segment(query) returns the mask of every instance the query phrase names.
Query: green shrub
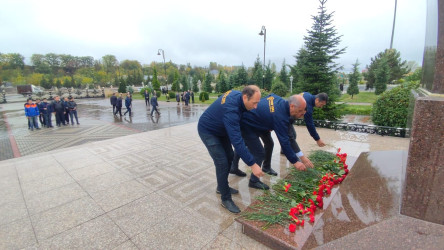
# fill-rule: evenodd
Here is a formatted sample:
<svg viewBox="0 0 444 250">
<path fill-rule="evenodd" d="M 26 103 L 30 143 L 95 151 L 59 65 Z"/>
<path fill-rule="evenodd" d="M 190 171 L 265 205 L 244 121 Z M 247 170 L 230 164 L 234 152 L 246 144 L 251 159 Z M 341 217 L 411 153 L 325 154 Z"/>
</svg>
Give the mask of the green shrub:
<svg viewBox="0 0 444 250">
<path fill-rule="evenodd" d="M 342 110 L 342 111 L 344 115 L 348 114 L 353 115 L 371 115 L 372 110 L 372 106 L 370 105 L 353 105 L 345 104 Z"/>
<path fill-rule="evenodd" d="M 156 95 L 158 99 L 161 95 L 161 91 L 159 90 L 160 91 L 156 91 Z"/>
<path fill-rule="evenodd" d="M 169 98 L 174 99 L 175 99 L 175 97 L 176 93 L 172 91 L 169 91 L 168 96 L 169 94 Z"/>
<path fill-rule="evenodd" d="M 418 82 L 407 82 L 399 86 L 383 93 L 379 97 L 374 104 L 372 114 L 372 120 L 375 125 L 383 126 L 396 127 L 400 127 L 405 128 L 407 124 L 408 109 L 411 90 L 418 87 Z"/>
<path fill-rule="evenodd" d="M 140 93 L 141 96 L 144 97 L 145 90 L 149 91 L 147 92 L 151 94 L 152 93 L 152 89 L 150 87 L 146 86 L 147 87 L 142 88 L 139 93 Z"/>
<path fill-rule="evenodd" d="M 271 92 L 281 97 L 285 97 L 288 92 L 288 87 L 283 83 L 279 80 L 274 79 L 276 80 L 273 81 L 273 85 L 271 89 Z"/>
<path fill-rule="evenodd" d="M 209 100 L 209 96 L 208 92 L 201 92 L 199 96 L 199 100 L 202 102 L 206 102 L 204 101 Z"/>
</svg>

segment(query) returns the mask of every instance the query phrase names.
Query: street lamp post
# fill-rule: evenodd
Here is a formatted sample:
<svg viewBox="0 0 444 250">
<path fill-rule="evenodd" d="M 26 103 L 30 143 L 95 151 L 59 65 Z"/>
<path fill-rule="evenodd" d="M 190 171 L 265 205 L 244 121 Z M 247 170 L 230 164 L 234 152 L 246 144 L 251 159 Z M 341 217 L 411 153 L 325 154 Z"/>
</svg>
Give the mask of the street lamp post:
<svg viewBox="0 0 444 250">
<path fill-rule="evenodd" d="M 259 35 L 264 36 L 264 56 L 263 69 L 265 72 L 265 59 L 266 43 L 266 30 L 265 26 L 262 26 L 261 30 L 259 34 Z M 265 76 L 264 78 L 263 76 L 263 84 L 262 88 L 264 89 Z"/>
<path fill-rule="evenodd" d="M 156 55 L 161 55 L 163 56 L 164 68 L 165 79 L 167 91 L 168 91 L 167 75 L 166 74 L 166 65 L 165 61 L 164 50 L 162 49 L 158 49 L 158 54 Z"/>
<path fill-rule="evenodd" d="M 289 77 L 290 81 L 290 85 L 291 83 L 290 88 L 290 94 L 292 94 L 292 82 L 294 78 L 293 79 L 293 75 L 290 75 L 290 79 Z"/>
</svg>

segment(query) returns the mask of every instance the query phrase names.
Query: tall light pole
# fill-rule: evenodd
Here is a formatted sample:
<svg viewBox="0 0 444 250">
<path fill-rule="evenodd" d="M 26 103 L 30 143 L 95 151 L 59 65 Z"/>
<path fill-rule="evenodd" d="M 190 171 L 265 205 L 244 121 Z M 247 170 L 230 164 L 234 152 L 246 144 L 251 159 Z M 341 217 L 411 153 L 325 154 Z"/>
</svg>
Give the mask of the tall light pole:
<svg viewBox="0 0 444 250">
<path fill-rule="evenodd" d="M 161 55 L 161 53 L 162 53 L 164 64 L 164 72 L 165 76 L 166 88 L 168 94 L 168 85 L 167 81 L 166 66 L 164 52 L 164 50 L 162 49 L 158 49 L 158 54 L 156 55 Z"/>
<path fill-rule="evenodd" d="M 293 79 L 293 75 L 289 75 L 291 76 L 289 77 L 291 85 L 290 86 L 290 96 L 292 93 L 292 82 L 294 78 Z"/>
<path fill-rule="evenodd" d="M 265 26 L 262 26 L 261 30 L 259 34 L 259 35 L 264 36 L 264 55 L 263 70 L 265 73 L 265 60 L 266 44 L 266 30 Z M 263 74 L 263 84 L 262 88 L 264 89 L 265 77 Z"/>
<path fill-rule="evenodd" d="M 393 45 L 393 41 L 395 26 L 396 15 L 397 5 L 397 0 L 395 0 L 395 4 L 394 15 L 393 23 L 392 32 L 390 45 L 390 49 L 392 49 Z"/>
</svg>

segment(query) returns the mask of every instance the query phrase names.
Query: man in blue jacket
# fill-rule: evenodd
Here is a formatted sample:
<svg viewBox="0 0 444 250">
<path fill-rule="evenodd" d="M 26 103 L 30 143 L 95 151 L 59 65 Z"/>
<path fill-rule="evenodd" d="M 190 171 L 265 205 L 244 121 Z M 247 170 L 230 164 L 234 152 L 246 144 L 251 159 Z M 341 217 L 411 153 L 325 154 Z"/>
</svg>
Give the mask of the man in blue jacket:
<svg viewBox="0 0 444 250">
<path fill-rule="evenodd" d="M 159 114 L 160 116 L 160 113 L 157 108 L 159 106 L 157 100 L 157 96 L 156 91 L 154 91 L 150 101 L 151 103 L 152 108 L 150 116 L 153 117 L 153 113 L 156 112 L 158 116 Z"/>
<path fill-rule="evenodd" d="M 240 126 L 241 117 L 249 112 L 248 111 L 256 108 L 260 98 L 260 91 L 258 87 L 253 85 L 249 85 L 244 88 L 242 92 L 232 90 L 228 91 L 207 108 L 200 118 L 198 124 L 198 133 L 214 162 L 216 169 L 217 184 L 218 186 L 216 192 L 221 193 L 222 206 L 233 213 L 239 213 L 240 209 L 236 205 L 231 198 L 231 194 L 239 193 L 238 191 L 228 186 L 228 176 L 233 155 L 233 146 L 245 163 L 250 166 L 254 175 L 260 177 L 264 175 L 257 161 L 247 149 L 241 135 Z"/>
<path fill-rule="evenodd" d="M 131 116 L 132 100 L 130 93 L 128 92 L 127 96 L 125 100 L 125 106 L 127 109 L 124 114 L 125 116 L 129 111 L 129 116 Z"/>
<path fill-rule="evenodd" d="M 30 122 L 30 128 L 32 132 L 35 129 L 33 128 L 39 129 L 37 118 L 39 115 L 39 109 L 37 105 L 38 104 L 33 103 L 31 98 L 30 97 L 27 101 L 27 104 L 25 104 L 25 114 L 27 118 Z"/>
<path fill-rule="evenodd" d="M 306 126 L 310 134 L 316 142 L 319 147 L 323 147 L 326 145 L 325 144 L 321 139 L 316 130 L 313 119 L 313 109 L 314 107 L 321 108 L 326 105 L 326 104 L 328 100 L 328 95 L 325 93 L 320 93 L 316 95 L 313 95 L 307 92 L 300 93 L 302 94 L 307 104 L 306 112 L 304 116 L 304 120 L 306 124 Z"/>
<path fill-rule="evenodd" d="M 259 160 L 259 165 L 261 165 L 265 157 L 264 147 L 260 142 L 259 138 L 269 137 L 270 131 L 274 130 L 276 134 L 285 155 L 290 162 L 299 170 L 305 170 L 306 168 L 304 164 L 300 162 L 296 154 L 291 145 L 291 139 L 288 132 L 290 118 L 300 118 L 305 114 L 306 103 L 303 97 L 299 95 L 294 95 L 289 98 L 288 101 L 274 94 L 271 94 L 265 98 L 262 98 L 258 105 L 257 109 L 245 114 L 242 118 L 241 123 L 241 128 L 242 136 L 248 148 L 255 158 Z M 270 189 L 267 185 L 261 182 L 257 176 L 253 173 L 250 178 L 249 186 L 255 188 Z M 264 172 L 268 173 L 272 173 L 270 166 L 266 166 L 270 169 L 263 169 Z"/>
</svg>

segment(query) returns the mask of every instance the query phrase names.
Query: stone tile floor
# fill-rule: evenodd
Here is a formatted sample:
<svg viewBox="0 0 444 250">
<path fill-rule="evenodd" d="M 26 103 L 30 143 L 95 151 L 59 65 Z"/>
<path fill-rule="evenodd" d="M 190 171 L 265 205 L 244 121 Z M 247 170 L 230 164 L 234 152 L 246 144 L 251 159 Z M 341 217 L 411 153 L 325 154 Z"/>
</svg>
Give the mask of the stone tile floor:
<svg viewBox="0 0 444 250">
<path fill-rule="evenodd" d="M 115 121 L 107 104 L 108 100 L 91 100 L 84 108 L 92 112 L 80 115 L 80 126 L 49 129 L 31 132 L 27 130 L 19 111 L 8 110 L 2 105 L 3 115 L 11 125 L 10 135 L 15 137 L 22 157 L 0 161 L 0 242 L 0 249 L 70 249 L 74 248 L 121 249 L 268 249 L 261 244 L 242 234 L 240 225 L 234 222 L 235 216 L 220 206 L 220 197 L 215 193 L 216 181 L 213 163 L 197 134 L 196 121 L 205 107 L 187 108 L 165 103 L 161 104 L 162 115 L 156 124 L 146 116 L 146 108 L 141 105 L 137 108 L 132 123 L 124 120 Z M 409 139 L 387 137 L 324 129 L 319 129 L 320 135 L 328 145 L 323 149 L 334 152 L 340 146 L 343 152 L 347 152 L 351 160 L 356 159 L 364 151 L 393 150 L 408 150 Z M 240 190 L 240 194 L 232 198 L 244 210 L 261 191 L 248 188 L 248 179 L 229 176 L 230 185 Z M 273 183 L 281 176 L 285 176 L 289 165 L 285 158 L 279 154 L 280 148 L 276 143 L 271 166 L 279 173 L 278 177 L 263 176 L 264 183 Z M 299 143 L 305 153 L 318 148 L 304 127 L 296 127 Z M 36 141 L 47 139 L 43 144 L 49 148 L 36 152 Z M 69 143 L 79 139 L 79 134 L 83 134 L 83 140 L 96 136 L 94 141 Z M 65 143 L 58 143 L 61 138 L 65 138 Z M 50 141 L 51 130 L 55 139 Z M 241 169 L 248 171 L 245 165 L 241 165 Z"/>
</svg>

